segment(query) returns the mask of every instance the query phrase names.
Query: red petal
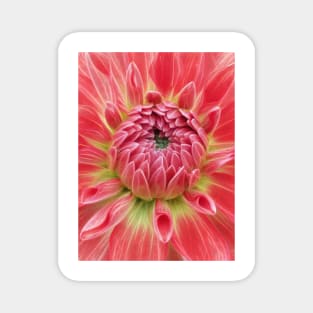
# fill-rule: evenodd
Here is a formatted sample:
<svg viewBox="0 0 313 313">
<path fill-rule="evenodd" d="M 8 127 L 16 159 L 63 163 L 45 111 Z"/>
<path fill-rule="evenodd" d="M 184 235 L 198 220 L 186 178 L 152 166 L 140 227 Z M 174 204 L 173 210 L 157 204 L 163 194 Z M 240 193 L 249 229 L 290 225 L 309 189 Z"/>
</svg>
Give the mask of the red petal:
<svg viewBox="0 0 313 313">
<path fill-rule="evenodd" d="M 203 128 L 206 132 L 206 133 L 210 133 L 214 131 L 216 128 L 219 122 L 221 113 L 221 110 L 219 106 L 214 106 L 216 107 L 211 108 L 207 115 L 202 122 Z"/>
<path fill-rule="evenodd" d="M 143 102 L 143 88 L 144 90 L 142 77 L 138 68 L 134 62 L 133 62 L 129 64 L 126 75 L 126 80 L 127 96 L 128 100 L 132 105 L 136 105 L 144 103 Z"/>
<path fill-rule="evenodd" d="M 102 143 L 111 141 L 111 136 L 110 131 L 106 128 L 101 119 L 98 112 L 90 106 L 80 105 L 79 108 L 79 134 L 83 136 Z"/>
<path fill-rule="evenodd" d="M 234 160 L 234 150 L 232 146 L 231 148 L 225 149 L 215 152 L 208 154 L 207 159 L 208 157 L 208 162 L 203 168 L 203 172 L 207 173 L 205 174 L 210 174 L 216 171 L 220 168 L 224 166 L 226 164 Z"/>
<path fill-rule="evenodd" d="M 154 230 L 159 240 L 163 242 L 163 243 L 167 243 L 171 238 L 173 233 L 173 222 L 172 217 L 170 211 L 166 205 L 162 202 L 160 200 L 156 200 L 153 216 L 153 222 Z"/>
<path fill-rule="evenodd" d="M 79 260 L 84 261 L 89 260 L 87 261 L 94 260 L 94 261 L 101 260 L 105 260 L 106 258 L 107 253 L 109 245 L 109 240 L 111 232 L 109 231 L 104 234 L 103 235 L 93 239 L 86 241 L 80 241 L 79 244 Z"/>
<path fill-rule="evenodd" d="M 227 230 L 221 222 L 214 216 L 208 216 L 194 212 L 191 214 L 182 214 L 176 217 L 176 221 L 173 236 L 171 241 L 176 250 L 187 260 L 233 260 L 234 256 L 234 244 L 233 229 Z"/>
<path fill-rule="evenodd" d="M 192 80 L 192 82 L 190 82 L 185 86 L 183 88 L 179 93 L 178 102 L 179 107 L 185 109 L 191 109 L 193 105 L 195 100 L 196 92 L 195 84 Z"/>
<path fill-rule="evenodd" d="M 101 235 L 105 232 L 110 228 L 118 224 L 126 215 L 130 207 L 133 198 L 128 194 L 112 202 L 104 205 L 104 207 L 97 211 L 88 221 L 83 227 L 80 233 L 80 238 L 83 240 L 89 240 L 97 237 Z"/>
<path fill-rule="evenodd" d="M 87 68 L 89 76 L 97 93 L 97 94 L 100 99 L 102 104 L 103 104 L 108 100 L 113 100 L 112 90 L 111 85 L 109 79 L 109 77 L 102 72 L 100 72 L 93 62 L 89 54 L 87 52 L 85 55 Z"/>
<path fill-rule="evenodd" d="M 104 112 L 105 118 L 110 127 L 114 129 L 118 127 L 122 121 L 120 114 L 117 108 L 117 106 L 110 102 L 106 102 L 106 107 Z"/>
<path fill-rule="evenodd" d="M 223 101 L 223 97 L 225 96 L 229 89 L 232 85 L 234 80 L 234 66 L 232 65 L 228 66 L 224 66 L 221 64 L 218 69 L 212 77 L 205 89 L 202 95 L 202 98 L 200 102 L 197 107 L 197 112 L 200 116 L 200 114 L 205 114 L 211 106 L 218 104 Z M 232 97 L 234 96 L 232 93 Z"/>
<path fill-rule="evenodd" d="M 115 227 L 110 238 L 109 249 L 109 259 L 112 260 L 165 260 L 167 256 L 168 252 L 168 245 L 161 242 L 157 237 L 153 230 L 148 227 L 141 226 L 140 224 L 137 228 L 133 228 L 127 221 L 124 221 Z"/>
<path fill-rule="evenodd" d="M 150 75 L 157 87 L 164 96 L 167 96 L 172 89 L 175 84 L 174 81 L 174 76 L 177 71 L 177 64 L 175 58 L 174 53 L 169 53 L 158 53 L 156 58 L 151 65 L 150 70 Z"/>
<path fill-rule="evenodd" d="M 162 99 L 162 98 L 161 94 L 157 91 L 148 91 L 146 94 L 146 101 L 149 103 L 157 104 L 161 103 Z"/>
<path fill-rule="evenodd" d="M 83 204 L 87 204 L 97 202 L 101 200 L 103 200 L 113 196 L 122 190 L 122 185 L 119 178 L 114 178 L 106 181 L 97 185 L 93 186 L 83 189 L 81 196 L 81 203 Z"/>
</svg>

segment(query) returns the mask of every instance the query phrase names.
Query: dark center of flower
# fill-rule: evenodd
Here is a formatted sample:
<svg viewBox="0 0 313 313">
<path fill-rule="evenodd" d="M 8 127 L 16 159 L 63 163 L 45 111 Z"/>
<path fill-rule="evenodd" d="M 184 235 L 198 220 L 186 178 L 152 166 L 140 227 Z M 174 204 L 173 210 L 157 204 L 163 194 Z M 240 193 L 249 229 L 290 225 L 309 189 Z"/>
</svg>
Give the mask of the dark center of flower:
<svg viewBox="0 0 313 313">
<path fill-rule="evenodd" d="M 156 129 L 153 130 L 154 134 L 154 137 L 155 145 L 157 149 L 163 149 L 167 148 L 167 147 L 169 143 L 169 139 L 163 135 L 161 134 L 160 130 Z"/>
<path fill-rule="evenodd" d="M 138 105 L 128 113 L 128 119 L 122 123 L 115 133 L 110 151 L 111 159 L 111 167 L 116 171 L 124 185 L 132 191 L 134 195 L 145 200 L 160 199 L 172 199 L 182 194 L 186 189 L 190 189 L 199 178 L 201 164 L 205 155 L 207 144 L 207 137 L 194 114 L 180 109 L 175 104 L 168 102 L 154 104 Z"/>
</svg>

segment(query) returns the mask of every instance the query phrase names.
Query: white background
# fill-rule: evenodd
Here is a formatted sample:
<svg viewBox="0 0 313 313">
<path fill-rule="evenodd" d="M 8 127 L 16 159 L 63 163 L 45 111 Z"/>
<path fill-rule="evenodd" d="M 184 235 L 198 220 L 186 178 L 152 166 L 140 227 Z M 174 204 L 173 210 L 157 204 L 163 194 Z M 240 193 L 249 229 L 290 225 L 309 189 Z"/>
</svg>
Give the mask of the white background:
<svg viewBox="0 0 313 313">
<path fill-rule="evenodd" d="M 312 155 L 313 113 L 312 88 L 313 53 L 311 8 L 309 1 L 261 1 L 186 1 L 130 1 L 121 2 L 93 1 L 49 1 L 2 1 L 0 9 L 1 54 L 0 61 L 0 148 L 1 218 L 0 222 L 1 258 L 0 264 L 1 292 L 0 310 L 4 312 L 127 312 L 262 312 L 269 311 L 308 312 L 312 310 L 311 291 L 313 271 L 312 228 L 313 219 L 312 190 Z M 257 56 L 257 243 L 256 267 L 253 274 L 244 281 L 232 283 L 75 283 L 64 278 L 57 268 L 56 224 L 57 216 L 56 171 L 57 87 L 57 44 L 66 33 L 82 30 L 133 30 L 171 30 L 240 31 L 250 36 L 255 41 Z"/>
</svg>

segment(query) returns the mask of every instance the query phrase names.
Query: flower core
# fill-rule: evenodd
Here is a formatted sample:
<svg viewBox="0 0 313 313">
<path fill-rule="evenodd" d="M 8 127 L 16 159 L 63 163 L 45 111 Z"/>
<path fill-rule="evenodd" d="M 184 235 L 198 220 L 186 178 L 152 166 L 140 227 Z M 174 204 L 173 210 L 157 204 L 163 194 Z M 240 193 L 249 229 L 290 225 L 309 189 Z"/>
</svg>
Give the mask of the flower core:
<svg viewBox="0 0 313 313">
<path fill-rule="evenodd" d="M 199 168 L 204 157 L 207 146 L 206 134 L 193 113 L 184 111 L 169 101 L 156 104 L 137 105 L 128 115 L 128 119 L 120 125 L 115 134 L 110 151 L 112 161 L 111 167 L 115 169 L 123 184 L 132 191 L 135 196 L 145 200 L 151 200 L 156 198 L 165 199 L 171 199 L 180 195 L 187 189 L 192 187 L 199 177 Z"/>
</svg>

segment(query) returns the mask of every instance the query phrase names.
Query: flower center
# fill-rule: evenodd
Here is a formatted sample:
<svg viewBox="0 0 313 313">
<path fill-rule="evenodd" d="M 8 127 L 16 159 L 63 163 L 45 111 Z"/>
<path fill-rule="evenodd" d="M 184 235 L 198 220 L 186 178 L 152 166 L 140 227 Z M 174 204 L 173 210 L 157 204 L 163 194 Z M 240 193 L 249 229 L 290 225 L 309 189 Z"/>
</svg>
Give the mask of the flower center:
<svg viewBox="0 0 313 313">
<path fill-rule="evenodd" d="M 175 105 L 169 102 L 162 103 L 136 106 L 128 115 L 128 119 L 122 123 L 115 133 L 111 147 L 109 152 L 112 160 L 111 167 L 116 170 L 123 184 L 132 191 L 135 196 L 147 200 L 151 200 L 156 198 L 167 199 L 171 199 L 180 195 L 187 189 L 191 188 L 199 177 L 200 168 L 207 146 L 207 139 L 204 131 L 201 127 L 194 114 L 181 110 Z"/>
<path fill-rule="evenodd" d="M 169 142 L 169 141 L 167 137 L 163 137 L 162 134 L 160 136 L 160 131 L 157 129 L 155 129 L 153 130 L 154 134 L 155 145 L 157 149 L 164 149 L 168 146 Z"/>
</svg>

